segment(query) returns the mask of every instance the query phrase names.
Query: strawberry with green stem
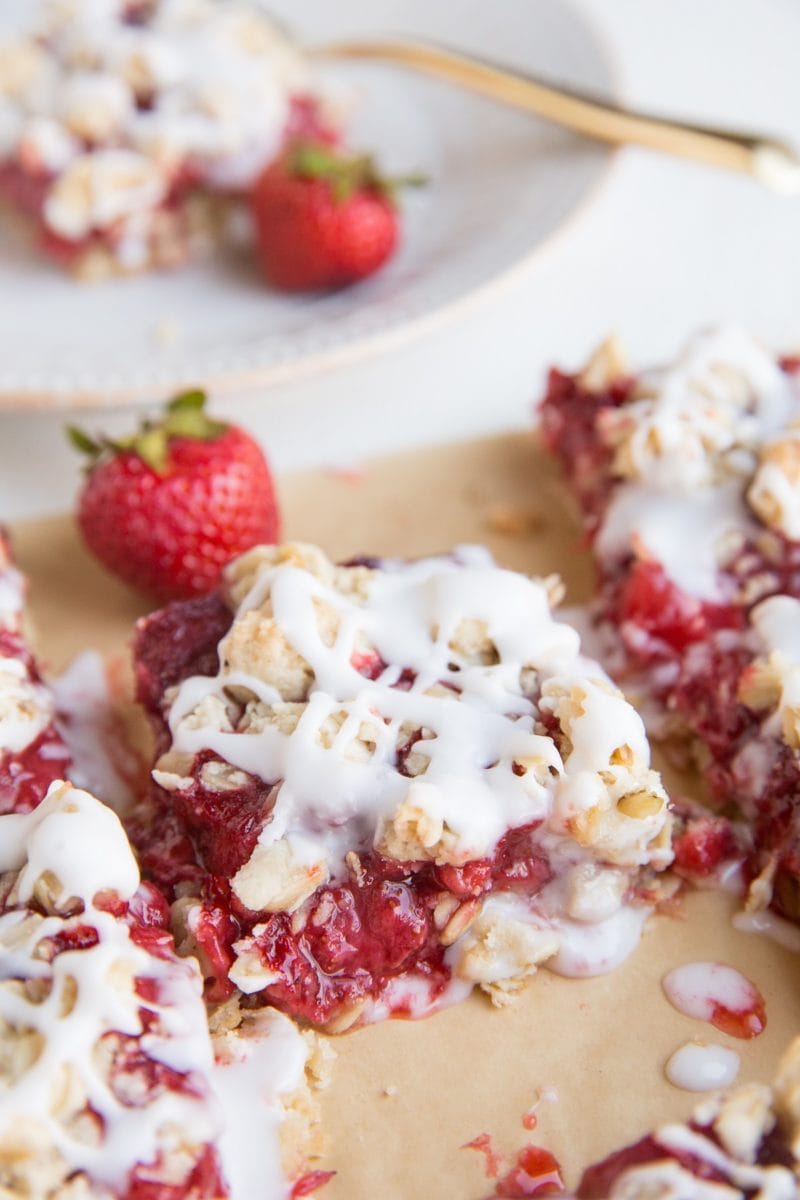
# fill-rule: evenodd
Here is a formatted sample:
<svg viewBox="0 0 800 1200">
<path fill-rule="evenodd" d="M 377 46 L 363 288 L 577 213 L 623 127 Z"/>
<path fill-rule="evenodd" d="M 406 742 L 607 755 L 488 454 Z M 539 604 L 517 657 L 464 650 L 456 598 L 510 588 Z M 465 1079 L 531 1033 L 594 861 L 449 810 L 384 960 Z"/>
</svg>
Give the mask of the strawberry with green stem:
<svg viewBox="0 0 800 1200">
<path fill-rule="evenodd" d="M 240 428 L 211 419 L 204 411 L 205 393 L 197 390 L 183 393 L 169 402 L 161 421 L 145 421 L 134 435 L 119 439 L 93 437 L 72 426 L 67 432 L 74 446 L 89 458 L 88 473 L 79 497 L 77 517 L 86 545 L 109 570 L 140 590 L 162 601 L 207 593 L 217 584 L 223 566 L 237 555 L 262 542 L 274 542 L 279 536 L 279 516 L 270 469 L 258 444 Z"/>
<path fill-rule="evenodd" d="M 346 156 L 329 146 L 302 142 L 291 146 L 283 156 L 263 173 L 251 193 L 251 205 L 257 232 L 259 253 L 265 276 L 274 286 L 287 291 L 311 291 L 343 287 L 370 276 L 388 260 L 399 242 L 399 216 L 395 194 L 401 186 L 419 186 L 425 179 L 416 175 L 391 180 L 381 175 L 372 156 Z"/>
</svg>

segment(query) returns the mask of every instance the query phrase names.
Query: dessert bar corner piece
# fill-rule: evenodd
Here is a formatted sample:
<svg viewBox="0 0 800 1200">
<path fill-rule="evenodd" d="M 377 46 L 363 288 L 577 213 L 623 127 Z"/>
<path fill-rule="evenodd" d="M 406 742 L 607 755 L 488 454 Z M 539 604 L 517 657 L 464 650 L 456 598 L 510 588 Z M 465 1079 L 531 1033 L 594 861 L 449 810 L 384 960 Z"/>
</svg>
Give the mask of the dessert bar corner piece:
<svg viewBox="0 0 800 1200">
<path fill-rule="evenodd" d="M 714 802 L 738 813 L 749 826 L 753 845 L 744 866 L 749 908 L 773 907 L 780 915 L 800 919 L 799 725 L 800 631 L 800 359 L 776 357 L 740 329 L 727 328 L 699 335 L 670 367 L 634 374 L 626 368 L 614 343 L 605 345 L 578 376 L 553 371 L 540 414 L 544 445 L 560 459 L 567 482 L 581 509 L 599 570 L 599 595 L 593 612 L 612 674 L 647 714 L 651 733 L 692 751 L 704 772 Z M 713 875 L 728 839 L 690 822 L 682 843 L 690 871 Z"/>
<path fill-rule="evenodd" d="M 0 813 L 27 812 L 38 804 L 53 781 L 63 778 L 70 766 L 69 753 L 55 725 L 55 710 L 53 697 L 41 678 L 26 639 L 23 624 L 26 585 L 23 577 L 13 564 L 9 542 L 0 528 Z"/>
<path fill-rule="evenodd" d="M 235 989 L 252 1005 L 271 1004 L 333 1033 L 390 1014 L 419 1015 L 479 984 L 498 1005 L 507 1002 L 542 961 L 569 975 L 610 971 L 630 953 L 659 890 L 659 874 L 672 860 L 667 796 L 651 768 L 642 722 L 597 665 L 580 656 L 577 633 L 551 616 L 556 580 L 535 581 L 499 568 L 480 547 L 420 561 L 362 560 L 337 567 L 313 546 L 258 547 L 230 565 L 222 594 L 169 607 L 141 621 L 135 645 L 139 697 L 153 716 L 158 744 L 152 798 L 131 825 L 145 870 L 171 891 L 181 947 L 199 956 L 212 1002 L 223 1002 Z"/>
<path fill-rule="evenodd" d="M 0 816 L 0 1188 L 10 1200 L 150 1200 L 248 1200 L 255 1192 L 240 1175 L 249 1165 L 257 1166 L 265 1194 L 277 1199 L 290 1191 L 280 1162 L 283 1125 L 292 1134 L 293 1165 L 298 1166 L 297 1142 L 314 1110 L 305 1078 L 310 1053 L 302 1035 L 280 1014 L 227 1014 L 229 1027 L 210 1038 L 197 963 L 177 957 L 168 927 L 168 906 L 153 884 L 144 884 L 117 815 L 88 794 L 66 783 L 54 783 L 35 811 Z M 285 1120 L 284 1103 L 294 1104 L 288 1093 L 296 1093 L 300 1106 L 293 1120 Z"/>
<path fill-rule="evenodd" d="M 28 23 L 17 35 L 0 41 L 0 196 L 34 222 L 43 251 L 86 279 L 178 265 L 207 251 L 223 236 L 231 204 L 244 197 L 265 166 L 277 156 L 288 139 L 302 136 L 330 142 L 333 127 L 307 62 L 258 5 L 244 0 L 65 0 L 32 0 Z"/>
<path fill-rule="evenodd" d="M 766 1200 L 796 1200 L 800 1170 L 798 1082 L 800 1075 L 800 1039 L 795 1039 L 783 1055 L 773 1088 L 759 1083 L 746 1083 L 729 1092 L 701 1101 L 688 1122 L 668 1124 L 585 1170 L 576 1193 L 578 1200 L 649 1200 L 657 1195 L 661 1200 L 730 1200 L 734 1197 L 760 1197 Z"/>
</svg>

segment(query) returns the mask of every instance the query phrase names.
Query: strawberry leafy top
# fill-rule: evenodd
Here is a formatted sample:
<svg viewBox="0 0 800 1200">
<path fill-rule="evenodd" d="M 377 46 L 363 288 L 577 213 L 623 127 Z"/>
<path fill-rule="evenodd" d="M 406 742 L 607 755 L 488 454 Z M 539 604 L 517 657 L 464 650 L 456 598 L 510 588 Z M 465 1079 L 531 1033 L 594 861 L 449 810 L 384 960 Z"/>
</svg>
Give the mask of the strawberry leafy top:
<svg viewBox="0 0 800 1200">
<path fill-rule="evenodd" d="M 333 198 L 336 203 L 344 203 L 359 191 L 367 190 L 394 202 L 400 188 L 422 186 L 428 181 L 423 174 L 409 174 L 404 176 L 388 177 L 379 171 L 375 158 L 371 155 L 345 155 L 321 143 L 309 142 L 298 142 L 289 151 L 287 165 L 290 173 L 303 179 L 327 181 Z"/>
<path fill-rule="evenodd" d="M 202 389 L 191 389 L 177 395 L 166 404 L 163 417 L 159 421 L 144 420 L 135 433 L 127 437 L 113 439 L 103 435 L 93 436 L 76 426 L 67 426 L 67 436 L 74 447 L 89 458 L 88 469 L 92 470 L 102 461 L 121 453 L 134 452 L 157 474 L 163 475 L 167 469 L 169 458 L 169 443 L 171 438 L 180 437 L 200 441 L 212 441 L 222 436 L 228 428 L 226 424 L 212 419 L 204 411 L 207 395 Z"/>
</svg>

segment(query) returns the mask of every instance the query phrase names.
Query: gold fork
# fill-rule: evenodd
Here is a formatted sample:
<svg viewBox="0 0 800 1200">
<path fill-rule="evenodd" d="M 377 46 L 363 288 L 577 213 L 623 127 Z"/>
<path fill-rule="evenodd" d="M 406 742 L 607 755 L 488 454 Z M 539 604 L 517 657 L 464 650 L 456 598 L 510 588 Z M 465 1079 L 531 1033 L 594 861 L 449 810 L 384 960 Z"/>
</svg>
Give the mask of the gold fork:
<svg viewBox="0 0 800 1200">
<path fill-rule="evenodd" d="M 662 152 L 745 173 L 774 190 L 788 194 L 800 193 L 800 159 L 789 145 L 765 136 L 692 124 L 623 109 L 595 97 L 564 88 L 556 88 L 522 72 L 423 41 L 382 39 L 336 42 L 310 50 L 317 58 L 381 60 L 432 75 L 541 117 L 589 137 L 615 144 L 635 144 Z"/>
</svg>

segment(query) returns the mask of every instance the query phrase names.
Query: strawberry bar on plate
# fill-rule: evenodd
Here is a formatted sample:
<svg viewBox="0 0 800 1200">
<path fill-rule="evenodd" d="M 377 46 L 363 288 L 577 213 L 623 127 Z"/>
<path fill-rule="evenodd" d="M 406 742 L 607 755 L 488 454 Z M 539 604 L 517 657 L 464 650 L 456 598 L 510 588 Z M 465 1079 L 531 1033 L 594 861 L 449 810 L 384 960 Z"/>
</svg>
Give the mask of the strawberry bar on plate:
<svg viewBox="0 0 800 1200">
<path fill-rule="evenodd" d="M 794 1040 L 782 1059 L 774 1089 L 758 1083 L 744 1084 L 729 1093 L 707 1099 L 697 1106 L 689 1122 L 667 1124 L 634 1144 L 616 1152 L 584 1172 L 576 1193 L 578 1200 L 726 1200 L 745 1196 L 773 1200 L 795 1200 L 800 1159 L 798 1084 L 800 1076 L 800 1039 Z"/>
<path fill-rule="evenodd" d="M 23 632 L 24 579 L 12 562 L 8 541 L 0 529 L 0 813 L 27 812 L 40 802 L 50 783 L 63 777 L 69 767 L 69 754 L 54 724 L 54 701 L 41 679 Z"/>
<path fill-rule="evenodd" d="M 296 1092 L 308 1112 L 304 1074 L 309 1054 L 303 1036 L 276 1012 L 234 1021 L 211 1042 L 196 961 L 177 958 L 167 924 L 170 910 L 154 886 L 140 883 L 139 871 L 117 816 L 87 793 L 64 783 L 55 783 L 32 813 L 0 815 L 0 977 L 0 1188 L 4 1196 L 45 1200 L 252 1200 L 254 1169 L 265 1198 L 287 1196 L 290 1187 L 282 1172 L 279 1140 L 286 1114 L 280 1096 Z M 298 1118 L 286 1124 L 296 1142 Z"/>
<path fill-rule="evenodd" d="M 75 273 L 87 278 L 173 266 L 206 251 L 217 240 L 232 202 L 245 195 L 265 166 L 278 155 L 288 138 L 309 136 L 329 140 L 332 135 L 310 71 L 302 56 L 256 5 L 243 0 L 98 0 L 34 0 L 31 26 L 0 43 L 0 194 L 35 221 L 44 250 Z"/>
<path fill-rule="evenodd" d="M 597 666 L 580 655 L 577 633 L 551 616 L 557 580 L 534 581 L 496 566 L 482 548 L 463 548 L 450 556 L 409 562 L 363 559 L 337 567 L 313 546 L 255 548 L 229 566 L 221 593 L 168 607 L 140 622 L 135 649 L 139 698 L 154 718 L 158 747 L 152 798 L 131 825 L 145 869 L 175 896 L 174 915 L 188 950 L 199 956 L 212 1002 L 239 990 L 246 1006 L 270 1004 L 333 1032 L 390 1014 L 418 1016 L 479 986 L 502 1005 L 545 960 L 562 973 L 585 975 L 611 970 L 632 951 L 659 889 L 658 875 L 672 860 L 666 793 L 653 770 L 641 720 Z"/>
<path fill-rule="evenodd" d="M 655 735 L 693 748 L 717 802 L 746 820 L 754 843 L 745 866 L 751 908 L 773 907 L 783 915 L 800 918 L 799 720 L 800 618 L 800 361 L 777 359 L 744 332 L 731 328 L 698 336 L 673 366 L 636 375 L 626 369 L 614 344 L 608 342 L 578 376 L 553 371 L 540 414 L 544 444 L 558 457 L 581 510 L 599 570 L 599 597 L 593 610 L 598 632 L 608 651 L 607 664 L 619 683 L 642 700 Z M 675 848 L 695 874 L 713 874 L 729 841 L 719 827 L 692 821 Z"/>
</svg>

